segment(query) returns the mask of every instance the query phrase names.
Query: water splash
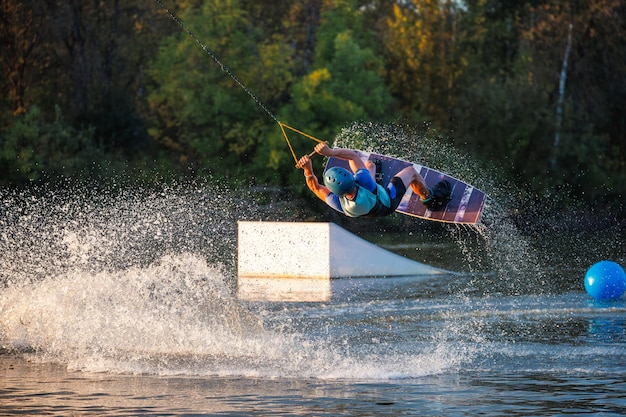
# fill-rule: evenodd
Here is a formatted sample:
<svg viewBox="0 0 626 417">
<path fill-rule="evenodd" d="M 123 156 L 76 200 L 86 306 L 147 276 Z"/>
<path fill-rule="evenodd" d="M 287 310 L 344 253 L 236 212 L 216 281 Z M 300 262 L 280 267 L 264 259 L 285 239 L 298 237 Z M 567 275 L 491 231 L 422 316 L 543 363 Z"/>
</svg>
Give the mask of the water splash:
<svg viewBox="0 0 626 417">
<path fill-rule="evenodd" d="M 527 237 L 522 234 L 511 217 L 517 207 L 519 194 L 517 187 L 503 180 L 501 175 L 492 167 L 487 167 L 478 163 L 475 159 L 463 154 L 446 143 L 444 139 L 439 133 L 427 126 L 420 130 L 406 126 L 369 123 L 356 123 L 344 129 L 336 138 L 335 146 L 362 149 L 366 151 L 380 153 L 423 164 L 448 173 L 469 183 L 486 192 L 489 196 L 481 222 L 475 227 L 450 225 L 446 226 L 451 236 L 457 243 L 464 257 L 466 271 L 479 274 L 477 278 L 468 283 L 465 291 L 492 294 L 498 293 L 513 294 L 541 291 L 546 279 L 540 257 L 534 250 Z"/>
<path fill-rule="evenodd" d="M 243 305 L 235 296 L 234 286 L 237 220 L 264 214 L 249 199 L 239 204 L 240 194 L 207 184 L 187 183 L 156 187 L 76 186 L 32 189 L 24 191 L 2 191 L 0 201 L 3 211 L 0 245 L 0 351 L 30 354 L 32 360 L 53 361 L 65 364 L 71 369 L 100 372 L 200 375 L 378 379 L 413 377 L 442 372 L 464 358 L 443 347 L 422 351 L 390 351 L 385 347 L 372 346 L 366 339 L 359 349 L 347 340 L 353 332 L 342 328 L 331 334 L 313 334 L 296 326 L 269 327 L 263 322 L 275 312 L 265 306 Z"/>
<path fill-rule="evenodd" d="M 164 185 L 158 188 L 120 187 L 114 184 L 107 186 L 72 185 L 61 187 L 35 187 L 20 191 L 0 190 L 0 203 L 5 210 L 0 218 L 2 233 L 0 237 L 0 285 L 10 286 L 26 284 L 39 281 L 46 277 L 61 275 L 69 270 L 81 270 L 94 272 L 119 270 L 133 266 L 150 264 L 164 254 L 186 252 L 196 253 L 206 257 L 217 264 L 233 264 L 237 213 L 243 212 L 238 201 L 221 192 L 219 188 L 205 188 L 202 184 Z"/>
<path fill-rule="evenodd" d="M 5 349 L 31 351 L 66 362 L 77 368 L 98 368 L 95 362 L 114 357 L 118 364 L 121 357 L 131 357 L 135 363 L 144 357 L 200 352 L 198 346 L 212 346 L 212 352 L 221 349 L 232 351 L 244 329 L 258 329 L 258 321 L 235 300 L 232 293 L 236 246 L 236 220 L 244 208 L 217 187 L 198 184 L 140 188 L 71 186 L 66 188 L 34 188 L 23 191 L 2 190 L 1 201 L 4 208 L 0 246 L 0 284 L 5 288 L 0 294 L 0 341 Z"/>
<path fill-rule="evenodd" d="M 0 190 L 0 350 L 31 352 L 34 359 L 58 361 L 78 370 L 133 373 L 382 380 L 438 374 L 465 366 L 488 348 L 490 321 L 481 315 L 467 317 L 468 310 L 481 310 L 482 300 L 472 296 L 529 294 L 544 291 L 546 278 L 545 260 L 512 218 L 520 195 L 493 170 L 484 167 L 449 146 L 432 129 L 419 132 L 395 125 L 353 124 L 338 135 L 335 145 L 393 155 L 432 166 L 470 182 L 492 196 L 481 223 L 477 228 L 443 226 L 460 249 L 468 275 L 456 278 L 449 306 L 432 305 L 426 314 L 421 313 L 425 299 L 401 301 L 397 308 L 405 316 L 395 317 L 388 301 L 365 300 L 342 305 L 304 307 L 302 312 L 290 306 L 283 312 L 266 305 L 243 305 L 235 296 L 237 220 L 295 220 L 300 215 L 282 207 L 270 212 L 239 193 L 213 184 L 195 182 L 146 187 L 73 185 L 17 191 Z M 326 312 L 330 317 L 307 326 L 299 323 Z"/>
<path fill-rule="evenodd" d="M 445 344 L 435 344 L 432 348 L 415 351 L 393 351 L 384 346 L 372 346 L 367 338 L 352 344 L 353 326 L 341 328 L 335 333 L 313 335 L 296 327 L 265 328 L 262 318 L 270 311 L 251 311 L 235 299 L 219 271 L 196 256 L 182 254 L 177 256 L 167 256 L 147 267 L 133 267 L 115 272 L 90 273 L 82 271 L 70 272 L 24 286 L 6 289 L 0 296 L 0 337 L 5 348 L 29 350 L 32 360 L 55 361 L 66 364 L 69 369 L 96 372 L 171 375 L 192 375 L 373 380 L 414 377 L 440 373 L 466 359 L 467 354 Z"/>
</svg>

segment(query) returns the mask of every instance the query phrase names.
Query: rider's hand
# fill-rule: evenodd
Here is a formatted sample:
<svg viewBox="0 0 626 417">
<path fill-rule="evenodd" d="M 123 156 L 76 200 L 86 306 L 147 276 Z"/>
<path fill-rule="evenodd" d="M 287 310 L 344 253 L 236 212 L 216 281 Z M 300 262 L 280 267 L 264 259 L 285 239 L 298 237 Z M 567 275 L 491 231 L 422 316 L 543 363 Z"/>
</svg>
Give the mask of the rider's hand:
<svg viewBox="0 0 626 417">
<path fill-rule="evenodd" d="M 323 142 L 321 142 L 315 146 L 315 151 L 319 154 L 325 156 L 332 156 L 332 149 L 328 147 L 327 143 Z"/>
<path fill-rule="evenodd" d="M 310 157 L 308 155 L 304 155 L 298 162 L 298 167 L 303 169 L 306 176 L 307 175 L 311 175 L 312 171 L 312 165 Z"/>
</svg>

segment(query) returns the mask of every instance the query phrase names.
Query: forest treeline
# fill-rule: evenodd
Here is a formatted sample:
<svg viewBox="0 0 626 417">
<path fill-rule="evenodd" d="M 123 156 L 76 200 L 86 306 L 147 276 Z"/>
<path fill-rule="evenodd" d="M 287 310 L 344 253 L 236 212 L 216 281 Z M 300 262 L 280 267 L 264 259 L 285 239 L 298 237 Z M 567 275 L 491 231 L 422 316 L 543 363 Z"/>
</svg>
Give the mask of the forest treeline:
<svg viewBox="0 0 626 417">
<path fill-rule="evenodd" d="M 626 190 L 626 4 L 620 0 L 526 1 L 478 0 L 230 0 L 161 0 L 224 63 L 278 119 L 326 141 L 352 122 L 387 122 L 418 126 L 425 124 L 458 149 L 488 161 L 538 195 L 566 185 L 590 199 L 620 201 Z M 285 184 L 301 182 L 293 167 L 294 161 L 276 123 L 186 34 L 154 0 L 0 0 L 0 70 L 0 184 L 24 185 L 34 180 L 62 175 L 90 175 L 96 166 L 107 165 L 112 172 L 156 170 L 187 175 L 211 175 L 239 180 L 247 184 Z M 299 156 L 311 150 L 311 141 L 293 139 L 294 150 Z"/>
</svg>

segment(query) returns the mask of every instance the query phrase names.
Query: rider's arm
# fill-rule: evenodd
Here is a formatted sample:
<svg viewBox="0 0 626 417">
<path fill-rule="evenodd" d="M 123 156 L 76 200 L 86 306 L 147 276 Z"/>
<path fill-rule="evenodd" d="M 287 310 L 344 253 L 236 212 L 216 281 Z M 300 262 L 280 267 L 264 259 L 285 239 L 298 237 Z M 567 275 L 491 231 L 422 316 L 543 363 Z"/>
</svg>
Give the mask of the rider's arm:
<svg viewBox="0 0 626 417">
<path fill-rule="evenodd" d="M 331 193 L 329 189 L 323 185 L 320 184 L 318 180 L 313 171 L 312 165 L 309 155 L 304 155 L 297 164 L 303 169 L 306 182 L 308 187 L 317 197 L 323 201 L 326 201 L 327 196 Z"/>
<path fill-rule="evenodd" d="M 322 155 L 332 157 L 336 157 L 341 159 L 348 160 L 350 165 L 351 170 L 355 173 L 360 169 L 367 169 L 366 165 L 356 152 L 350 149 L 340 148 L 329 148 L 326 143 L 323 142 L 316 145 L 315 150 L 318 153 Z"/>
</svg>

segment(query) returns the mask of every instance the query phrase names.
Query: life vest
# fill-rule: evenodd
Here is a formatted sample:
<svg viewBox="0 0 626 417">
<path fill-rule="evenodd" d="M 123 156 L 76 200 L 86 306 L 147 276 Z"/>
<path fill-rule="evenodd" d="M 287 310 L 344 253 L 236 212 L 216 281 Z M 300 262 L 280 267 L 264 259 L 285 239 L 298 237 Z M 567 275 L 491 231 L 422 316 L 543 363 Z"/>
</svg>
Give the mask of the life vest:
<svg viewBox="0 0 626 417">
<path fill-rule="evenodd" d="M 339 198 L 340 203 L 343 210 L 344 214 L 350 217 L 359 217 L 363 216 L 368 217 L 376 217 L 389 214 L 390 208 L 390 196 L 386 189 L 379 184 L 376 184 L 377 187 L 374 192 L 368 190 L 357 184 L 357 189 L 355 199 L 351 200 L 344 196 Z"/>
</svg>

